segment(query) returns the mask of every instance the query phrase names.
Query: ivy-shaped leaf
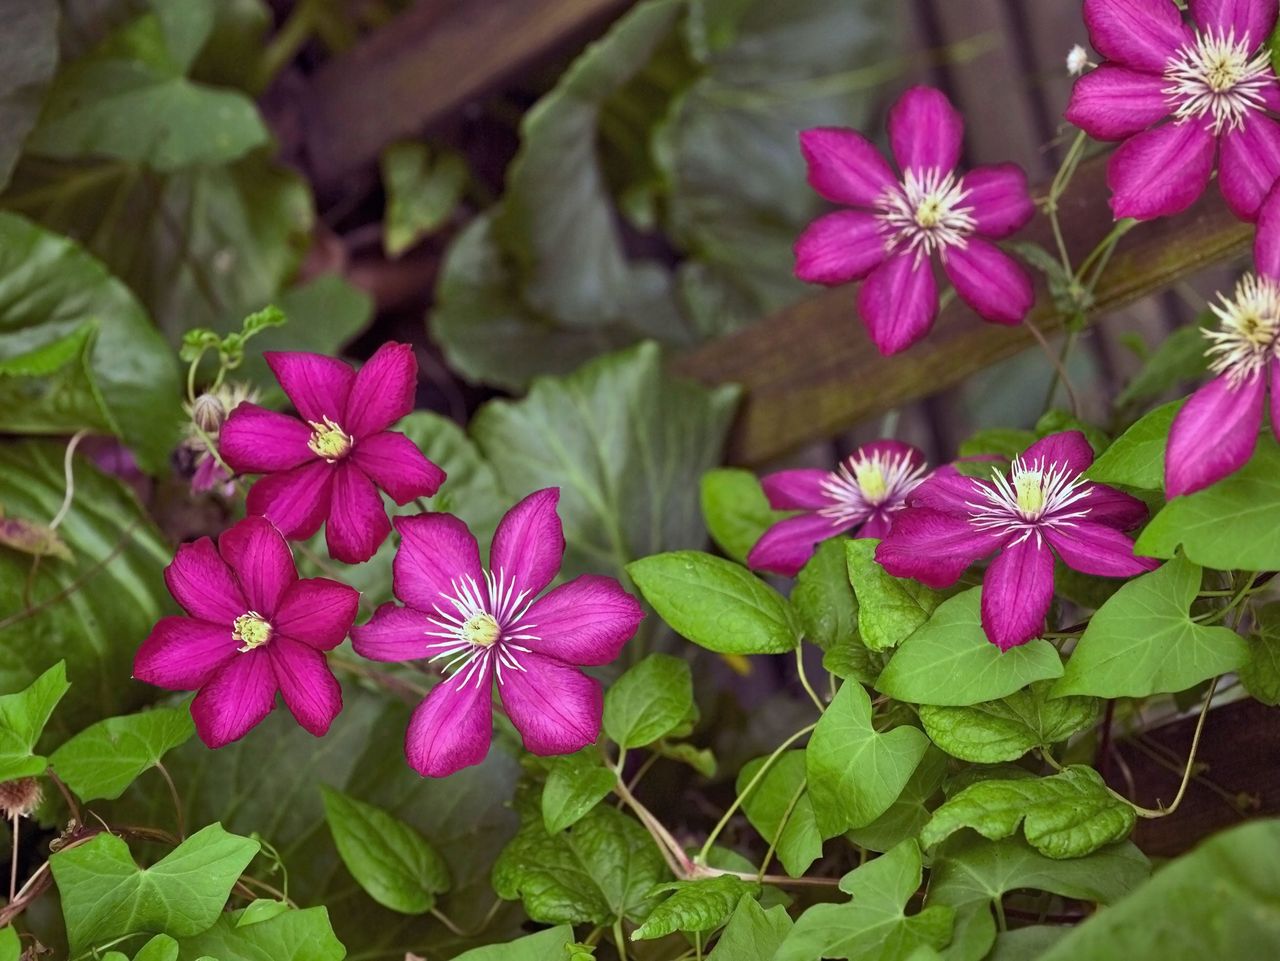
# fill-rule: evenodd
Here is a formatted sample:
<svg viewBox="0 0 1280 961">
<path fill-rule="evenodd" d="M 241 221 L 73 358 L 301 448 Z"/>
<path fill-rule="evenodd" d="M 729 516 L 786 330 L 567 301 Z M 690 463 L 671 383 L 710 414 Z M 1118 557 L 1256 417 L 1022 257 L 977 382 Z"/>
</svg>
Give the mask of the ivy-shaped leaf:
<svg viewBox="0 0 1280 961">
<path fill-rule="evenodd" d="M 800 877 L 822 853 L 822 837 L 818 829 L 813 802 L 808 792 L 805 751 L 786 751 L 778 757 L 751 791 L 745 795 L 742 806 L 751 824 L 768 843 L 775 846 L 777 855 L 787 873 L 793 877 Z M 762 768 L 765 758 L 758 758 L 744 764 L 737 777 L 736 790 L 740 797 Z"/>
<path fill-rule="evenodd" d="M 943 599 L 942 595 L 912 579 L 892 577 L 875 560 L 875 550 L 880 541 L 872 538 L 859 538 L 844 541 L 849 578 L 858 601 L 858 621 L 861 638 L 868 648 L 877 652 L 897 646 L 928 621 Z"/>
<path fill-rule="evenodd" d="M 57 774 L 81 800 L 116 799 L 140 775 L 158 764 L 166 753 L 186 742 L 195 731 L 189 710 L 184 708 L 158 708 L 138 714 L 104 719 L 77 734 L 58 748 L 50 757 L 50 762 Z"/>
<path fill-rule="evenodd" d="M 741 899 L 716 943 L 715 947 L 707 957 L 707 961 L 773 961 L 778 948 L 793 925 L 784 905 L 776 905 L 766 910 L 762 907 L 754 896 L 747 895 Z"/>
<path fill-rule="evenodd" d="M 473 949 L 457 956 L 453 961 L 582 961 L 583 953 L 574 951 L 572 926 L 561 925 L 502 944 L 492 944 Z M 587 951 L 585 958 L 592 958 L 591 953 Z"/>
<path fill-rule="evenodd" d="M 24 690 L 16 693 L 0 696 L 0 782 L 44 774 L 49 760 L 34 753 L 35 747 L 54 709 L 70 687 L 66 677 L 65 664 L 60 661 L 46 671 Z"/>
<path fill-rule="evenodd" d="M 1254 634 L 1250 639 L 1248 658 L 1239 671 L 1240 679 L 1250 694 L 1261 702 L 1273 706 L 1280 704 L 1280 602 L 1274 602 L 1264 606 L 1255 613 Z"/>
<path fill-rule="evenodd" d="M 1084 473 L 1087 478 L 1105 484 L 1116 484 L 1146 490 L 1163 490 L 1166 446 L 1169 430 L 1174 418 L 1184 403 L 1185 399 L 1162 405 L 1142 417 L 1112 443 Z"/>
<path fill-rule="evenodd" d="M 968 761 L 987 764 L 1015 760 L 1036 747 L 1046 747 L 1064 740 L 1093 722 L 1099 713 L 1099 702 L 1096 698 L 1071 696 L 1049 700 L 1049 690 L 1054 682 L 1042 681 L 1001 699 L 965 707 L 921 706 L 919 716 L 926 732 L 935 744 L 954 757 Z"/>
<path fill-rule="evenodd" d="M 254 912 L 252 906 L 241 911 L 220 914 L 213 927 L 194 937 L 180 939 L 182 961 L 206 959 L 235 959 L 239 961 L 342 961 L 347 955 L 346 949 L 334 933 L 326 907 L 314 907 L 301 910 L 275 909 L 269 912 Z"/>
</svg>

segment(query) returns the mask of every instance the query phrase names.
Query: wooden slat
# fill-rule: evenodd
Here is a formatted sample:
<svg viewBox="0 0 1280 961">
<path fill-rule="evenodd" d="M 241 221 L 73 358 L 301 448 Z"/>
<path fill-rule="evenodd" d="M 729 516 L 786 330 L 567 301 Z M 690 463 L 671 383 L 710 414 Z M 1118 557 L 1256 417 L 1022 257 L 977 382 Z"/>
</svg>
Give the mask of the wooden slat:
<svg viewBox="0 0 1280 961">
<path fill-rule="evenodd" d="M 832 436 L 867 418 L 947 388 L 974 373 L 1035 343 L 1025 326 L 1009 328 L 984 323 L 958 300 L 950 304 L 927 339 L 894 358 L 881 358 L 865 333 L 854 309 L 854 287 L 847 286 L 820 293 L 736 333 L 707 344 L 674 361 L 677 371 L 708 384 L 737 383 L 746 391 L 731 443 L 729 456 L 734 463 L 761 464 L 813 439 Z M 1095 318 L 1210 265 L 1243 253 L 1251 240 L 1254 229 L 1231 216 L 1213 185 L 1193 208 L 1178 216 L 1140 225 L 1123 238 L 1096 292 Z M 1078 262 L 1112 227 L 1102 160 L 1083 165 L 1072 184 L 1060 216 L 1072 255 Z M 1029 320 L 1044 332 L 1056 332 L 1062 324 L 1041 282 Z M 1039 217 L 1016 239 L 1033 241 L 1053 249 L 1047 218 Z"/>
</svg>

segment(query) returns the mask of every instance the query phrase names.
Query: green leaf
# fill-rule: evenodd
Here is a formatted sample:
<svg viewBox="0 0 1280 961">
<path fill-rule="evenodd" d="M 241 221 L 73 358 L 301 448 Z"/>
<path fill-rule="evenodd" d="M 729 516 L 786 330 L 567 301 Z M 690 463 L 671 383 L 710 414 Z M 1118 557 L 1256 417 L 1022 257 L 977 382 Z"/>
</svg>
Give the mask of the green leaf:
<svg viewBox="0 0 1280 961">
<path fill-rule="evenodd" d="M 138 869 L 124 841 L 111 834 L 99 834 L 84 844 L 52 854 L 50 864 L 59 892 L 72 953 L 78 953 L 91 945 L 134 933 L 166 933 L 179 938 L 201 934 L 217 921 L 233 886 L 260 848 L 257 841 L 227 833 L 216 823 L 198 831 L 150 868 Z"/>
<path fill-rule="evenodd" d="M 1183 399 L 1160 406 L 1142 417 L 1112 443 L 1084 474 L 1087 478 L 1104 484 L 1117 484 L 1145 490 L 1164 490 L 1164 458 L 1169 430 L 1174 418 L 1184 403 Z"/>
<path fill-rule="evenodd" d="M 919 947 L 941 948 L 950 940 L 954 913 L 952 908 L 937 904 L 909 917 L 905 912 L 907 903 L 922 884 L 921 850 L 914 840 L 905 841 L 887 853 L 854 870 L 842 879 L 839 887 L 853 899 L 843 904 L 817 904 L 804 912 L 789 933 L 777 953 L 775 961 L 812 961 L 816 958 L 848 959 L 852 961 L 906 961 Z"/>
<path fill-rule="evenodd" d="M 1096 455 L 1109 447 L 1111 439 L 1105 432 L 1095 426 L 1080 419 L 1068 411 L 1061 409 L 1051 409 L 1041 416 L 1035 426 L 1036 436 L 1042 438 L 1052 434 L 1069 431 L 1077 431 L 1083 434 Z"/>
<path fill-rule="evenodd" d="M 198 936 L 181 940 L 180 961 L 201 961 L 205 959 L 244 961 L 343 961 L 348 952 L 335 936 L 326 907 L 314 907 L 302 910 L 288 910 L 265 917 L 250 919 L 249 910 L 221 914 L 213 926 Z"/>
<path fill-rule="evenodd" d="M 554 758 L 551 762 L 541 801 L 543 820 L 548 834 L 557 834 L 577 822 L 609 794 L 617 780 L 617 774 L 602 765 L 599 753 L 590 747 L 570 755 Z"/>
<path fill-rule="evenodd" d="M 147 942 L 134 957 L 133 961 L 178 961 L 180 949 L 179 943 L 170 936 L 163 934 L 158 934 Z"/>
<path fill-rule="evenodd" d="M 97 332 L 96 322 L 86 322 L 66 335 L 23 353 L 0 360 L 0 406 L 7 429 L 15 433 L 34 434 L 70 433 L 82 429 L 108 434 L 121 434 L 95 383 L 89 355 Z"/>
<path fill-rule="evenodd" d="M 326 817 L 341 859 L 361 887 L 377 902 L 393 910 L 407 914 L 423 914 L 435 905 L 437 895 L 449 889 L 451 881 L 447 865 L 427 840 L 416 830 L 377 806 L 363 802 L 325 786 L 322 790 Z"/>
<path fill-rule="evenodd" d="M 1082 857 L 1107 844 L 1127 838 L 1136 820 L 1133 807 L 1110 793 L 1096 770 L 1075 764 L 1054 775 L 1045 778 L 991 779 L 974 782 L 947 800 L 937 811 L 921 833 L 921 843 L 929 848 L 966 826 L 993 840 L 1012 836 L 1022 823 L 1027 841 L 1039 852 L 1054 859 Z"/>
<path fill-rule="evenodd" d="M 58 8 L 51 4 L 21 3 L 6 11 L 5 29 L 0 32 L 0 62 L 6 66 L 0 81 L 0 191 L 6 185 L 26 138 L 36 123 L 45 91 L 58 63 Z"/>
<path fill-rule="evenodd" d="M 706 472 L 701 479 L 701 510 L 709 535 L 725 554 L 737 562 L 745 564 L 748 553 L 767 528 L 787 515 L 772 509 L 755 474 L 750 471 L 733 468 L 719 468 Z"/>
<path fill-rule="evenodd" d="M 1180 556 L 1157 569 L 1126 584 L 1094 614 L 1068 661 L 1065 674 L 1054 687 L 1054 695 L 1089 694 L 1105 697 L 1137 697 L 1185 690 L 1204 680 L 1240 668 L 1249 653 L 1244 639 L 1226 627 L 1199 625 L 1191 619 L 1190 608 L 1201 586 L 1201 569 Z"/>
<path fill-rule="evenodd" d="M 1280 528 L 1272 520 L 1280 510 L 1280 445 L 1265 431 L 1259 438 L 1257 449 L 1252 459 L 1240 470 L 1208 488 L 1192 494 L 1175 498 L 1156 515 L 1137 540 L 1134 551 L 1140 555 L 1171 559 L 1180 545 L 1187 559 L 1202 566 L 1222 570 L 1266 571 L 1280 569 Z"/>
<path fill-rule="evenodd" d="M 1271 706 L 1280 705 L 1280 602 L 1273 602 L 1257 610 L 1254 620 L 1254 634 L 1249 641 L 1249 652 L 1245 663 L 1240 667 L 1239 676 L 1247 691 L 1256 699 Z"/>
<path fill-rule="evenodd" d="M 876 690 L 907 703 L 964 706 L 1005 697 L 1038 680 L 1060 677 L 1064 671 L 1056 648 L 1039 638 L 1003 653 L 987 639 L 980 620 L 981 588 L 973 588 L 943 602 L 926 624 L 898 648 L 875 684 Z"/>
<path fill-rule="evenodd" d="M 784 905 L 776 905 L 766 911 L 753 896 L 744 896 L 739 902 L 725 929 L 717 940 L 715 947 L 707 957 L 707 961 L 773 961 L 776 951 L 793 925 Z"/>
<path fill-rule="evenodd" d="M 737 563 L 696 551 L 678 551 L 643 558 L 628 564 L 626 570 L 643 595 L 670 627 L 687 639 L 713 652 L 733 654 L 763 654 L 791 652 L 799 642 L 800 626 L 786 599 L 758 577 Z"/>
<path fill-rule="evenodd" d="M 48 767 L 48 759 L 34 753 L 35 747 L 54 709 L 71 686 L 67 681 L 64 661 L 59 661 L 22 691 L 0 696 L 0 782 L 41 775 Z"/>
<path fill-rule="evenodd" d="M 195 731 L 189 710 L 183 708 L 158 708 L 138 714 L 107 718 L 90 726 L 67 741 L 51 755 L 50 762 L 57 774 L 82 801 L 118 798 L 131 783 L 143 773 L 158 764 L 166 753 L 186 742 Z"/>
<path fill-rule="evenodd" d="M 20 961 L 21 945 L 16 929 L 10 924 L 0 930 L 0 961 Z"/>
<path fill-rule="evenodd" d="M 858 602 L 849 579 L 844 539 L 832 538 L 819 544 L 812 558 L 806 563 L 797 576 L 790 598 L 794 610 L 799 617 L 806 637 L 828 652 L 850 644 L 863 647 L 858 630 Z"/>
<path fill-rule="evenodd" d="M 657 887 L 654 893 L 668 891 L 675 892 L 655 907 L 647 919 L 631 936 L 632 940 L 647 940 L 659 938 L 678 931 L 701 933 L 711 932 L 722 926 L 730 917 L 743 896 L 758 896 L 761 885 L 729 875 L 721 875 L 716 877 L 666 883 Z"/>
<path fill-rule="evenodd" d="M 566 924 L 529 935 L 508 943 L 488 945 L 468 951 L 456 957 L 453 961 L 575 961 L 575 957 L 567 952 L 573 940 L 573 929 Z"/>
<path fill-rule="evenodd" d="M 1035 748 L 1049 746 L 1064 740 L 1093 723 L 1099 713 L 1099 701 L 1090 697 L 1066 697 L 1049 700 L 1051 681 L 1043 681 L 998 700 L 960 707 L 923 705 L 918 714 L 926 732 L 935 744 L 954 757 L 968 761 L 988 764 L 1015 760 Z"/>
<path fill-rule="evenodd" d="M 947 772 L 948 762 L 947 755 L 935 747 L 930 746 L 898 797 L 886 811 L 870 824 L 846 832 L 846 836 L 859 846 L 873 851 L 886 852 L 906 839 L 918 837 L 920 831 L 931 815 L 930 802 L 938 796 Z"/>
<path fill-rule="evenodd" d="M 860 684 L 845 681 L 819 721 L 806 751 L 809 791 L 821 835 L 825 838 L 840 834 L 852 827 L 861 827 L 871 823 L 883 814 L 899 796 L 929 746 L 928 738 L 916 727 L 902 726 L 880 734 L 873 728 L 871 699 Z"/>
<path fill-rule="evenodd" d="M 978 431 L 959 445 L 958 454 L 961 458 L 973 458 L 993 455 L 1007 461 L 1011 461 L 1035 442 L 1037 438 L 1035 432 L 1023 429 L 1005 428 L 989 428 Z M 989 477 L 991 464 L 981 476 Z"/>
<path fill-rule="evenodd" d="M 822 837 L 818 829 L 813 803 L 808 793 L 805 751 L 795 750 L 782 753 L 749 793 L 743 793 L 762 768 L 766 758 L 757 758 L 746 763 L 739 772 L 735 790 L 743 799 L 743 810 L 751 824 L 769 844 L 774 845 L 779 859 L 787 873 L 793 877 L 800 877 L 822 854 Z"/>
<path fill-rule="evenodd" d="M 380 158 L 382 179 L 387 196 L 386 213 L 384 220 L 384 246 L 390 257 L 397 257 L 443 225 L 461 200 L 470 175 L 464 158 L 451 150 L 434 151 L 425 144 L 405 142 L 389 145 Z"/>
<path fill-rule="evenodd" d="M 1122 408 L 1142 403 L 1165 393 L 1183 383 L 1199 379 L 1207 369 L 1205 350 L 1208 343 L 1204 335 L 1204 327 L 1214 321 L 1214 315 L 1206 310 L 1195 323 L 1180 328 L 1165 339 L 1116 399 L 1116 406 Z"/>
<path fill-rule="evenodd" d="M 845 540 L 846 558 L 849 576 L 858 604 L 858 620 L 860 635 L 866 646 L 873 651 L 882 651 L 898 645 L 927 622 L 942 600 L 942 595 L 911 579 L 892 577 L 876 562 L 874 554 L 879 541 L 871 537 Z"/>
<path fill-rule="evenodd" d="M 622 748 L 640 747 L 651 743 L 675 730 L 695 712 L 690 664 L 681 658 L 656 653 L 650 655 L 627 671 L 613 684 L 605 695 L 603 724 L 606 734 Z"/>
<path fill-rule="evenodd" d="M 718 767 L 715 755 L 710 748 L 699 748 L 692 744 L 684 742 L 671 742 L 663 740 L 651 745 L 651 749 L 662 756 L 687 765 L 706 778 L 714 777 Z"/>
</svg>

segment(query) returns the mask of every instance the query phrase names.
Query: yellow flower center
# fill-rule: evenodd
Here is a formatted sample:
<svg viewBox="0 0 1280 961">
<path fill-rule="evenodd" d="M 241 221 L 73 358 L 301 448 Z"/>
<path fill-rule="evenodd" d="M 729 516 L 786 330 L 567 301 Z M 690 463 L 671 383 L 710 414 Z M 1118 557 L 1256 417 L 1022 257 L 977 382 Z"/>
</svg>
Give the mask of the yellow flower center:
<svg viewBox="0 0 1280 961">
<path fill-rule="evenodd" d="M 462 638 L 471 644 L 483 647 L 490 647 L 500 638 L 501 630 L 496 620 L 490 613 L 478 612 L 470 617 L 464 624 L 461 630 Z"/>
<path fill-rule="evenodd" d="M 326 415 L 321 423 L 309 422 L 313 432 L 307 444 L 313 452 L 330 463 L 337 461 L 349 452 L 354 442 L 353 438 L 342 430 L 340 426 Z"/>
<path fill-rule="evenodd" d="M 247 652 L 264 645 L 270 640 L 272 633 L 272 626 L 262 615 L 254 611 L 250 611 L 234 619 L 232 629 L 233 639 L 240 642 L 239 652 Z"/>
<path fill-rule="evenodd" d="M 1026 471 L 1016 473 L 1013 479 L 1016 496 L 1017 509 L 1026 517 L 1037 517 L 1045 506 L 1045 493 L 1041 471 Z"/>
<path fill-rule="evenodd" d="M 874 504 L 882 501 L 888 492 L 888 485 L 882 464 L 877 460 L 868 460 L 854 466 L 856 480 L 865 499 L 869 502 Z"/>
</svg>

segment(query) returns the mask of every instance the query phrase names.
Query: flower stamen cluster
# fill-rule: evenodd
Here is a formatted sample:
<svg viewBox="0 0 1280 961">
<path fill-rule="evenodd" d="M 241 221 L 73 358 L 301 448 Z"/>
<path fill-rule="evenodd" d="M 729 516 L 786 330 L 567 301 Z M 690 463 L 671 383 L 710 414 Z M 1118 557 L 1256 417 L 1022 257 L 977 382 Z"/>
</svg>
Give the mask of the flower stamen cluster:
<svg viewBox="0 0 1280 961">
<path fill-rule="evenodd" d="M 887 189 L 880 200 L 881 211 L 880 216 L 886 228 L 886 249 L 890 252 L 905 250 L 914 252 L 918 260 L 953 247 L 964 247 L 976 224 L 972 208 L 963 204 L 969 194 L 953 171 L 944 172 L 936 168 L 921 171 L 906 169 L 900 186 Z"/>
<path fill-rule="evenodd" d="M 1071 511 L 1067 510 L 1088 496 L 1090 485 L 1070 465 L 1038 459 L 1028 462 L 1019 457 L 1013 460 L 1009 474 L 999 470 L 992 471 L 991 485 L 977 485 L 974 490 L 982 497 L 982 502 L 967 502 L 973 513 L 970 520 L 975 529 L 986 531 L 1021 532 L 1018 542 L 1037 532 L 1042 525 L 1071 527 L 1090 512 L 1087 507 Z"/>
<path fill-rule="evenodd" d="M 1251 50 L 1258 45 L 1247 38 L 1237 38 L 1234 28 L 1224 30 L 1211 28 L 1198 34 L 1195 43 L 1183 46 L 1165 67 L 1164 78 L 1170 83 L 1164 90 L 1176 120 L 1182 121 L 1212 116 L 1209 129 L 1216 135 L 1226 130 L 1241 130 L 1250 111 L 1264 109 L 1263 91 L 1273 80 L 1269 52 L 1265 46 L 1250 57 Z"/>
<path fill-rule="evenodd" d="M 1269 360 L 1280 356 L 1280 284 L 1271 278 L 1248 274 L 1239 281 L 1231 300 L 1220 294 L 1220 303 L 1209 305 L 1219 322 L 1219 329 L 1203 331 L 1210 344 L 1206 352 L 1211 370 L 1216 374 L 1225 375 L 1233 387 L 1254 376 L 1265 368 Z"/>
<path fill-rule="evenodd" d="M 920 483 L 927 472 L 927 465 L 909 449 L 901 451 L 876 451 L 851 455 L 822 481 L 821 488 L 831 498 L 831 503 L 819 509 L 817 513 L 842 523 L 863 519 L 876 509 L 889 503 L 900 505 L 913 488 Z"/>
</svg>

